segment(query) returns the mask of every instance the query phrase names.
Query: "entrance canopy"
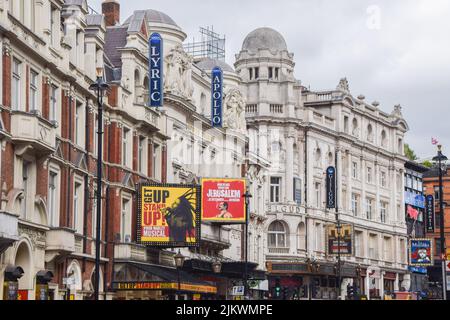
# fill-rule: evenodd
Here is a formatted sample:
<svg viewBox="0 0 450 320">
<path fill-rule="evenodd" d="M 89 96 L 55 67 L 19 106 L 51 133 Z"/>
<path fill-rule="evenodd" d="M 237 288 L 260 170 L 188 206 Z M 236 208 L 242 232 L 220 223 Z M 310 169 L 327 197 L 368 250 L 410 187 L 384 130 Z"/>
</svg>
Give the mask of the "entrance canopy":
<svg viewBox="0 0 450 320">
<path fill-rule="evenodd" d="M 168 267 L 145 264 L 131 263 L 121 263 L 115 265 L 114 279 L 112 283 L 113 289 L 118 290 L 178 290 L 187 292 L 216 294 L 217 288 L 212 282 L 203 281 L 198 278 L 193 276 L 186 272 Z M 178 289 L 178 277 L 179 275 L 180 287 Z"/>
</svg>

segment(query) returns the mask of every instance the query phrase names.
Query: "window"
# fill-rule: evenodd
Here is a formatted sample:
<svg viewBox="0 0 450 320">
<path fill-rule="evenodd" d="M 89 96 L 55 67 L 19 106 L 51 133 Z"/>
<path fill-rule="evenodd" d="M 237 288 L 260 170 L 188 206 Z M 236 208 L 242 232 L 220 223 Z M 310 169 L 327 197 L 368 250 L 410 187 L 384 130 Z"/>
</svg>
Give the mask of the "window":
<svg viewBox="0 0 450 320">
<path fill-rule="evenodd" d="M 30 93 L 30 98 L 29 96 L 30 101 L 29 102 L 30 106 L 30 110 L 37 110 L 37 98 L 38 78 L 38 73 L 33 70 L 31 70 L 30 73 L 30 89 L 29 87 Z"/>
<path fill-rule="evenodd" d="M 259 79 L 259 67 L 255 67 L 254 69 L 255 75 L 255 79 Z"/>
<path fill-rule="evenodd" d="M 323 250 L 322 241 L 322 235 L 323 233 L 322 226 L 320 223 L 316 223 L 315 226 L 315 236 L 314 234 L 315 240 L 315 245 L 314 250 L 320 252 L 325 250 Z"/>
<path fill-rule="evenodd" d="M 380 219 L 382 223 L 386 223 L 387 219 L 387 206 L 388 206 L 386 202 L 382 201 L 380 203 Z"/>
<path fill-rule="evenodd" d="M 153 145 L 153 152 L 152 157 L 153 155 L 152 164 L 152 168 L 153 172 L 152 173 L 152 177 L 156 179 L 156 180 L 160 180 L 160 174 L 159 176 L 161 166 L 160 161 L 160 145 L 159 145 L 155 143 Z"/>
<path fill-rule="evenodd" d="M 316 182 L 315 185 L 315 202 L 316 208 L 320 208 L 321 206 L 321 183 Z"/>
<path fill-rule="evenodd" d="M 439 186 L 434 186 L 434 199 L 436 200 L 440 200 L 440 190 Z"/>
<path fill-rule="evenodd" d="M 362 257 L 364 256 L 363 247 L 364 249 L 363 240 L 363 232 L 359 231 L 355 231 L 355 255 L 358 257 Z"/>
<path fill-rule="evenodd" d="M 383 130 L 381 134 L 381 143 L 382 147 L 387 147 L 387 135 L 385 130 Z"/>
<path fill-rule="evenodd" d="M 21 201 L 21 216 L 22 218 L 26 218 L 26 211 L 27 207 L 26 203 L 28 198 L 29 186 L 30 180 L 29 182 L 30 175 L 30 171 L 31 163 L 27 161 L 23 160 L 22 165 L 22 183 L 23 193 Z"/>
<path fill-rule="evenodd" d="M 384 237 L 384 247 L 383 245 L 384 252 L 383 257 L 385 261 L 392 261 L 392 244 L 391 246 L 392 239 L 389 237 Z"/>
<path fill-rule="evenodd" d="M 366 218 L 369 220 L 371 220 L 373 216 L 372 214 L 373 210 L 373 200 L 368 198 L 366 200 Z"/>
<path fill-rule="evenodd" d="M 130 159 L 129 154 L 130 154 L 129 149 L 130 145 L 129 141 L 130 137 L 130 129 L 124 127 L 123 129 L 122 136 L 122 165 L 129 167 L 129 163 Z"/>
<path fill-rule="evenodd" d="M 270 202 L 275 203 L 279 203 L 280 201 L 281 182 L 281 178 L 279 177 L 271 177 L 270 180 Z"/>
<path fill-rule="evenodd" d="M 121 221 L 121 241 L 126 243 L 131 242 L 131 202 L 130 198 L 122 198 L 122 202 Z"/>
<path fill-rule="evenodd" d="M 404 239 L 400 239 L 400 249 L 399 247 L 400 252 L 399 253 L 399 257 L 400 263 L 405 263 L 406 261 L 406 250 L 407 250 L 405 245 L 405 241 Z"/>
<path fill-rule="evenodd" d="M 49 217 L 48 222 L 49 226 L 54 227 L 58 226 L 57 219 L 57 200 L 58 176 L 57 172 L 49 171 L 48 193 L 48 211 Z"/>
<path fill-rule="evenodd" d="M 76 105 L 75 114 L 75 143 L 79 146 L 84 147 L 83 135 L 84 121 L 83 103 L 77 101 Z"/>
<path fill-rule="evenodd" d="M 74 184 L 73 210 L 73 227 L 79 235 L 83 233 L 83 190 L 82 183 L 76 181 Z"/>
<path fill-rule="evenodd" d="M 268 70 L 268 77 L 269 79 L 273 79 L 273 67 L 269 67 Z"/>
<path fill-rule="evenodd" d="M 268 231 L 268 247 L 271 248 L 287 248 L 287 233 L 285 228 L 283 224 L 279 221 L 275 221 L 269 226 Z"/>
<path fill-rule="evenodd" d="M 344 132 L 347 133 L 348 133 L 349 127 L 348 128 L 349 124 L 349 120 L 348 116 L 344 116 Z"/>
<path fill-rule="evenodd" d="M 13 60 L 12 79 L 12 99 L 11 103 L 13 111 L 14 110 L 23 110 L 23 106 L 21 104 L 21 76 L 22 64 L 19 60 L 15 59 Z"/>
<path fill-rule="evenodd" d="M 355 179 L 359 178 L 358 177 L 358 166 L 357 162 L 352 162 L 352 177 Z"/>
<path fill-rule="evenodd" d="M 19 3 L 19 21 L 23 23 L 24 23 L 25 19 L 25 0 L 20 0 Z"/>
<path fill-rule="evenodd" d="M 380 180 L 382 188 L 383 187 L 387 187 L 387 184 L 386 173 L 387 172 L 381 171 L 381 175 Z"/>
<path fill-rule="evenodd" d="M 417 177 L 413 177 L 413 188 L 414 190 L 418 190 L 418 179 Z"/>
<path fill-rule="evenodd" d="M 374 141 L 373 140 L 373 129 L 371 124 L 369 124 L 367 130 L 367 140 L 370 142 Z"/>
<path fill-rule="evenodd" d="M 144 159 L 145 151 L 145 144 L 146 140 L 145 137 L 140 136 L 139 138 L 138 147 L 138 171 L 142 173 L 144 172 L 144 165 L 145 157 Z"/>
<path fill-rule="evenodd" d="M 367 183 L 372 183 L 372 169 L 371 167 L 367 167 Z"/>
<path fill-rule="evenodd" d="M 358 216 L 358 195 L 354 194 L 352 194 L 352 200 L 351 198 L 352 204 L 352 212 L 354 216 Z"/>
<path fill-rule="evenodd" d="M 57 113 L 58 93 L 58 87 L 57 87 L 53 85 L 51 87 L 50 101 L 49 120 L 52 121 L 57 121 L 58 117 Z"/>
<path fill-rule="evenodd" d="M 358 121 L 355 117 L 352 122 L 352 135 L 356 136 L 356 138 L 359 134 L 358 123 Z"/>
<path fill-rule="evenodd" d="M 378 239 L 377 235 L 373 234 L 370 234 L 369 241 L 369 258 L 372 259 L 377 259 L 377 255 L 378 251 L 377 249 L 378 245 Z"/>
<path fill-rule="evenodd" d="M 52 46 L 55 46 L 57 44 L 56 39 L 57 39 L 58 23 L 58 9 L 51 5 L 50 8 L 50 42 Z"/>
<path fill-rule="evenodd" d="M 248 69 L 249 73 L 249 79 L 252 80 L 253 78 L 253 68 L 250 68 Z"/>
<path fill-rule="evenodd" d="M 275 79 L 278 80 L 279 78 L 279 68 L 275 68 Z"/>
</svg>

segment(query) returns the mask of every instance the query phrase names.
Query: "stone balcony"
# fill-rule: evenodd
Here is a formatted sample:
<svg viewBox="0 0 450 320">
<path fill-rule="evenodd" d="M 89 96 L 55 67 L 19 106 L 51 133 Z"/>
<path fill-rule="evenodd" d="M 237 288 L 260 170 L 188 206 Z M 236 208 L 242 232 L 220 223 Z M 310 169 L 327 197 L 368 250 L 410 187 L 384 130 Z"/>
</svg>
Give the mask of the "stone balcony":
<svg viewBox="0 0 450 320">
<path fill-rule="evenodd" d="M 0 211 L 0 254 L 2 253 L 10 246 L 19 239 L 18 228 L 18 216 L 14 214 L 4 211 Z"/>
<path fill-rule="evenodd" d="M 53 260 L 56 256 L 61 255 L 66 255 L 75 252 L 75 232 L 73 229 L 65 228 L 54 228 L 47 231 L 46 236 L 46 251 L 45 256 L 46 262 Z"/>
<path fill-rule="evenodd" d="M 41 117 L 36 113 L 29 113 L 18 111 L 13 111 L 11 117 L 11 133 L 13 142 L 22 146 L 27 149 L 32 148 L 35 154 L 42 155 L 47 155 L 53 153 L 56 148 L 56 131 L 51 123 Z"/>
<path fill-rule="evenodd" d="M 140 262 L 147 262 L 147 251 L 145 246 L 133 243 L 119 243 L 114 245 L 114 259 L 117 260 L 133 261 Z"/>
</svg>

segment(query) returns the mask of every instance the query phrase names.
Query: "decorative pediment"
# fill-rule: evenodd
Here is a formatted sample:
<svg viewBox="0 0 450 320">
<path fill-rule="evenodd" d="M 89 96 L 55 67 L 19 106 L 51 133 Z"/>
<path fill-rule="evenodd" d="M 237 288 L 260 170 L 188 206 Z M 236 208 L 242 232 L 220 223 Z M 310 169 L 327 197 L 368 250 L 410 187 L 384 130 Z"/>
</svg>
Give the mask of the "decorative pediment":
<svg viewBox="0 0 450 320">
<path fill-rule="evenodd" d="M 124 176 L 123 181 L 122 179 L 122 184 L 128 188 L 133 189 L 135 189 L 135 185 L 133 181 L 131 173 L 126 173 Z"/>
</svg>

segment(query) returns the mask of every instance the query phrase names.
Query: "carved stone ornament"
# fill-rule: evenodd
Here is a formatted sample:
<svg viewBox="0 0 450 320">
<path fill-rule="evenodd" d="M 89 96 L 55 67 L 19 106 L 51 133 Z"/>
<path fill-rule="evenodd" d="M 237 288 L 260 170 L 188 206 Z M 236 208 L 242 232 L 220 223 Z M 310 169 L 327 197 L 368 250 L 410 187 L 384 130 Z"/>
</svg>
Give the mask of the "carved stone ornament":
<svg viewBox="0 0 450 320">
<path fill-rule="evenodd" d="M 164 82 L 164 88 L 166 91 L 176 95 L 184 97 L 188 99 L 192 99 L 194 89 L 192 81 L 192 73 L 193 57 L 187 54 L 180 45 L 178 45 L 170 50 L 169 54 L 165 57 L 166 71 Z"/>
<path fill-rule="evenodd" d="M 246 103 L 244 98 L 242 94 L 238 88 L 232 86 L 225 95 L 224 100 L 224 109 L 223 113 L 224 121 L 224 127 L 234 130 L 241 133 L 246 133 L 245 107 Z"/>
<path fill-rule="evenodd" d="M 394 109 L 391 115 L 396 118 L 403 118 L 402 112 L 402 108 L 400 104 L 394 106 Z"/>
<path fill-rule="evenodd" d="M 342 78 L 339 83 L 336 89 L 341 91 L 348 92 L 349 92 L 349 84 L 347 78 Z"/>
</svg>

